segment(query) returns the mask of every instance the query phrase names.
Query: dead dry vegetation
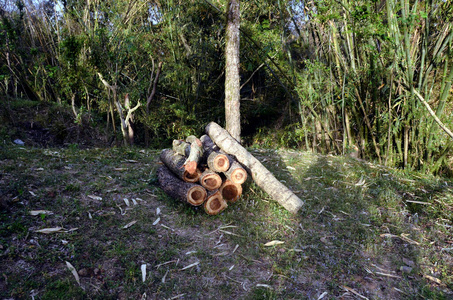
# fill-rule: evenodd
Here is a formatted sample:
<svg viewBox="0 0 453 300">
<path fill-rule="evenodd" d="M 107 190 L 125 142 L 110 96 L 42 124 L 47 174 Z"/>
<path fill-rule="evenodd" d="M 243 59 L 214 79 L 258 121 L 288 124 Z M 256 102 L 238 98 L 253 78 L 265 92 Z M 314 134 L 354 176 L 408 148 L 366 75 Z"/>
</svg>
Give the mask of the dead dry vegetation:
<svg viewBox="0 0 453 300">
<path fill-rule="evenodd" d="M 2 145 L 0 149 L 0 299 L 7 299 L 110 299 L 419 299 L 447 299 L 453 297 L 452 253 L 453 249 L 453 181 L 414 173 L 405 173 L 345 157 L 322 156 L 305 152 L 251 149 L 252 153 L 306 203 L 299 214 L 292 216 L 249 181 L 245 184 L 242 199 L 217 216 L 209 216 L 199 209 L 188 207 L 169 198 L 158 187 L 155 175 L 158 163 L 159 150 L 114 148 L 102 149 L 43 149 Z"/>
</svg>

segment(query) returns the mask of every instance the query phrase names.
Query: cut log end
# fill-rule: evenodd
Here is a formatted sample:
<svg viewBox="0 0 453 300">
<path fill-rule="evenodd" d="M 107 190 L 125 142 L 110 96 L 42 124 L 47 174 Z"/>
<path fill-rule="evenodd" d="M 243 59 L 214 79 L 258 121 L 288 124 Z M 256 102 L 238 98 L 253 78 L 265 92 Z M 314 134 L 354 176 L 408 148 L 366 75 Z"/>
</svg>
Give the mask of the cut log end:
<svg viewBox="0 0 453 300">
<path fill-rule="evenodd" d="M 194 173 L 191 173 L 187 171 L 185 171 L 183 177 L 184 177 L 183 180 L 187 182 L 194 183 L 199 181 L 201 174 L 201 173 L 197 168 Z"/>
<path fill-rule="evenodd" d="M 192 175 L 196 173 L 197 167 L 197 162 L 195 161 L 190 161 L 186 163 L 184 167 L 186 171 L 187 172 Z"/>
<path fill-rule="evenodd" d="M 222 184 L 222 179 L 218 174 L 207 169 L 206 171 L 201 174 L 200 178 L 200 182 L 202 186 L 211 191 L 218 189 L 219 189 Z"/>
<path fill-rule="evenodd" d="M 216 215 L 223 211 L 227 206 L 227 202 L 223 199 L 221 194 L 219 193 L 221 192 L 216 192 L 208 198 L 204 204 L 204 210 L 210 215 Z"/>
<path fill-rule="evenodd" d="M 223 184 L 220 189 L 222 196 L 225 200 L 231 203 L 235 202 L 239 199 L 242 194 L 242 186 L 234 183 L 230 180 L 226 180 Z"/>
<path fill-rule="evenodd" d="M 241 184 L 245 182 L 247 178 L 247 173 L 244 169 L 240 168 L 238 168 L 232 172 L 230 180 L 237 184 Z"/>
<path fill-rule="evenodd" d="M 187 202 L 194 206 L 198 206 L 202 204 L 206 199 L 207 194 L 205 189 L 203 187 L 199 186 L 194 186 L 188 191 L 187 198 Z"/>
<path fill-rule="evenodd" d="M 212 152 L 209 156 L 207 160 L 208 165 L 211 170 L 218 172 L 225 172 L 230 168 L 230 164 L 227 156 L 223 154 L 221 154 L 217 152 Z"/>
</svg>

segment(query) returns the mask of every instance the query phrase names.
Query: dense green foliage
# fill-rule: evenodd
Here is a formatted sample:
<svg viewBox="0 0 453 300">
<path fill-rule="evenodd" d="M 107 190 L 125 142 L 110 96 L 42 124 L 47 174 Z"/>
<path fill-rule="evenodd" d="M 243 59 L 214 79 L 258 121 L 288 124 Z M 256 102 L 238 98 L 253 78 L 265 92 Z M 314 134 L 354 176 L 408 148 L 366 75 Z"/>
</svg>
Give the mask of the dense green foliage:
<svg viewBox="0 0 453 300">
<path fill-rule="evenodd" d="M 453 48 L 452 9 L 451 1 L 430 0 L 426 1 L 319 1 L 307 3 L 295 0 L 274 1 L 241 1 L 241 97 L 242 129 L 245 142 L 298 148 L 342 154 L 357 150 L 361 157 L 394 166 L 419 169 L 440 173 L 450 172 L 452 141 L 438 126 L 415 95 L 416 90 L 420 93 L 447 127 L 453 127 L 450 116 L 452 107 Z M 149 145 L 156 146 L 193 133 L 200 133 L 208 121 L 224 121 L 224 57 L 226 1 L 191 0 L 71 1 L 6 1 L 0 9 L 0 89 L 2 105 L 23 97 L 38 101 L 72 105 L 74 120 L 80 124 L 84 111 L 99 113 L 108 124 L 108 137 L 119 131 L 119 116 L 116 104 L 129 94 L 131 105 L 142 104 L 135 113 L 136 143 L 145 144 L 145 132 L 149 133 Z M 157 84 L 157 93 L 152 98 L 152 85 L 161 62 L 162 68 Z"/>
</svg>

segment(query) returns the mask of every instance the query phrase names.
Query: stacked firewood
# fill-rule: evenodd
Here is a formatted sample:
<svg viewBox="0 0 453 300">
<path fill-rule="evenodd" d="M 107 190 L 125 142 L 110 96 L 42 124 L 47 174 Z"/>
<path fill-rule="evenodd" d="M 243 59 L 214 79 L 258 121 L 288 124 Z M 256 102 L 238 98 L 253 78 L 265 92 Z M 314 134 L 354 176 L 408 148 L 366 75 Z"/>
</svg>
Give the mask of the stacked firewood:
<svg viewBox="0 0 453 300">
<path fill-rule="evenodd" d="M 242 194 L 242 184 L 247 180 L 247 172 L 239 162 L 232 156 L 221 151 L 208 135 L 204 135 L 199 139 L 194 136 L 187 137 L 186 140 L 173 140 L 173 149 L 164 149 L 160 155 L 160 159 L 163 163 L 160 167 L 157 172 L 159 183 L 162 189 L 170 196 L 180 200 L 193 206 L 202 206 L 206 212 L 211 215 L 216 215 L 223 211 L 229 204 L 237 201 Z"/>
</svg>

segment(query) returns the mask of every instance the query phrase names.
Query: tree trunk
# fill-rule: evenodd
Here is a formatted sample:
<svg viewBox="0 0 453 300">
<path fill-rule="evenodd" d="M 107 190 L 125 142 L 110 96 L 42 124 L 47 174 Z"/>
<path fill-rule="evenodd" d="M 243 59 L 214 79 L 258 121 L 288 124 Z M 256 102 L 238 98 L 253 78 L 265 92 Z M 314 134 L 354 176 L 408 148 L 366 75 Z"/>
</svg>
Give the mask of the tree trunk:
<svg viewBox="0 0 453 300">
<path fill-rule="evenodd" d="M 209 169 L 206 169 L 201 175 L 199 180 L 202 186 L 208 190 L 212 191 L 213 190 L 217 190 L 222 185 L 222 181 L 221 176 Z"/>
<path fill-rule="evenodd" d="M 302 207 L 303 201 L 273 176 L 271 172 L 266 169 L 259 161 L 244 148 L 225 130 L 213 121 L 206 126 L 206 132 L 211 138 L 221 149 L 227 153 L 235 156 L 239 162 L 249 169 L 252 177 L 256 184 L 260 187 L 274 199 L 290 212 L 295 213 Z"/>
<path fill-rule="evenodd" d="M 240 15 L 239 0 L 229 0 L 227 7 L 226 47 L 225 52 L 226 65 L 225 70 L 225 109 L 226 129 L 231 135 L 235 139 L 240 142 L 241 127 L 240 124 L 240 87 L 239 66 L 240 32 Z"/>
<path fill-rule="evenodd" d="M 214 191 L 208 194 L 207 200 L 204 203 L 204 211 L 210 215 L 216 215 L 223 211 L 223 210 L 228 206 L 226 202 L 222 197 L 219 191 Z"/>
<path fill-rule="evenodd" d="M 173 150 L 169 149 L 165 149 L 161 152 L 160 157 L 161 161 L 167 166 L 167 168 L 171 170 L 177 177 L 186 182 L 194 183 L 199 181 L 200 173 L 199 170 L 193 174 L 191 174 L 184 169 L 184 164 L 187 159 L 183 156 L 174 152 Z"/>
<path fill-rule="evenodd" d="M 222 185 L 219 190 L 225 200 L 231 203 L 235 202 L 239 199 L 242 194 L 242 186 L 234 183 L 231 181 L 227 179 Z"/>
<path fill-rule="evenodd" d="M 165 192 L 166 194 L 183 202 L 188 203 L 194 206 L 198 206 L 202 204 L 206 199 L 207 194 L 204 188 L 197 184 L 185 182 L 176 177 L 166 166 L 162 165 L 157 171 L 158 180 L 161 187 Z"/>
</svg>

